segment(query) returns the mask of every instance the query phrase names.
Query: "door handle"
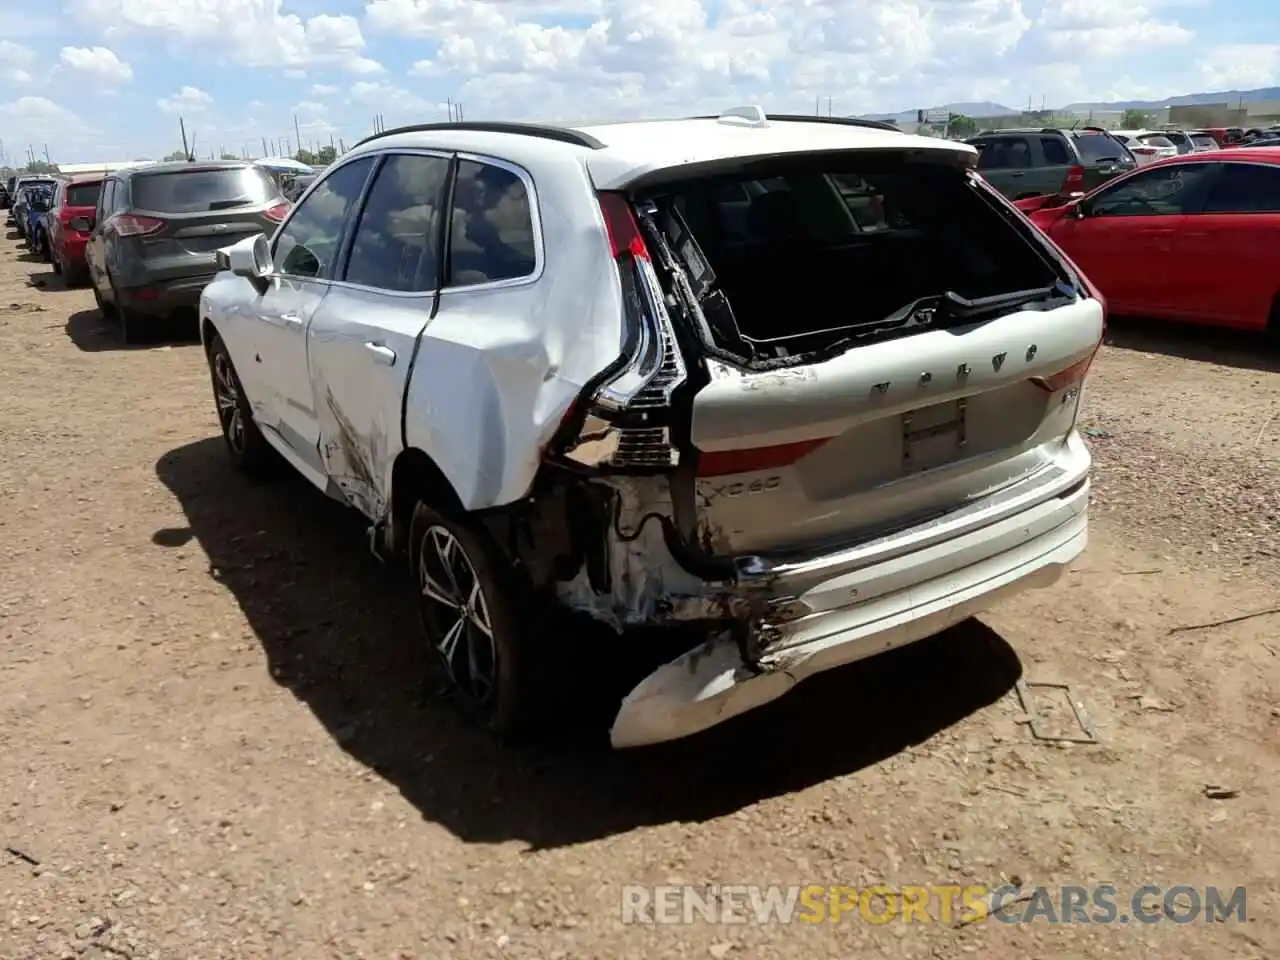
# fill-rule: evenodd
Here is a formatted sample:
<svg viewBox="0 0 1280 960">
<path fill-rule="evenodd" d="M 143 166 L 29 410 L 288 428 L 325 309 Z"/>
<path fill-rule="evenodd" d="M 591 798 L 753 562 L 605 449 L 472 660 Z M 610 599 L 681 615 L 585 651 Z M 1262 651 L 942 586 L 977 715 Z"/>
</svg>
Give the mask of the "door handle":
<svg viewBox="0 0 1280 960">
<path fill-rule="evenodd" d="M 394 365 L 396 358 L 396 352 L 382 343 L 370 341 L 364 344 L 366 350 L 370 352 L 378 362 L 384 365 L 390 366 Z"/>
</svg>

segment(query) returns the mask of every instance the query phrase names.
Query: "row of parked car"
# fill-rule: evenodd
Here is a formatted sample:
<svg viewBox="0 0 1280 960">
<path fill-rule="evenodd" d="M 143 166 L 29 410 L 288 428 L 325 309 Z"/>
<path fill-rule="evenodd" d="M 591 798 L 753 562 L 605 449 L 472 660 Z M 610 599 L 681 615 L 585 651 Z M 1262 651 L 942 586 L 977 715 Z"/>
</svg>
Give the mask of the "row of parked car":
<svg viewBox="0 0 1280 960">
<path fill-rule="evenodd" d="M 201 292 L 217 271 L 214 251 L 243 237 L 275 229 L 290 207 L 273 175 L 260 165 L 239 161 L 153 163 L 100 175 L 16 177 L 4 189 L 13 198 L 8 219 L 28 246 L 60 273 L 69 287 L 88 281 L 100 308 L 117 322 L 126 343 L 166 322 L 194 316 Z"/>
<path fill-rule="evenodd" d="M 1090 457 L 1076 426 L 1082 387 L 1112 309 L 1261 326 L 1280 317 L 1280 149 L 1225 149 L 1139 164 L 1105 131 L 1022 131 L 1038 156 L 1060 161 L 1036 194 L 1013 203 L 1018 178 L 998 181 L 985 146 L 907 135 L 878 121 L 773 115 L 746 105 L 712 117 L 575 126 L 459 122 L 386 130 L 355 146 L 288 205 L 275 182 L 242 163 L 160 164 L 105 176 L 87 233 L 87 269 L 102 311 L 130 330 L 131 316 L 195 306 L 227 457 L 237 469 L 266 478 L 284 465 L 366 518 L 373 553 L 408 564 L 424 633 L 466 714 L 506 736 L 529 734 L 599 695 L 613 645 L 654 642 L 639 626 L 685 628 L 667 634 L 688 643 L 658 658 L 622 700 L 611 733 L 617 747 L 653 743 L 700 731 L 782 695 L 808 676 L 928 636 L 1018 590 L 1051 584 L 1086 546 Z"/>
</svg>

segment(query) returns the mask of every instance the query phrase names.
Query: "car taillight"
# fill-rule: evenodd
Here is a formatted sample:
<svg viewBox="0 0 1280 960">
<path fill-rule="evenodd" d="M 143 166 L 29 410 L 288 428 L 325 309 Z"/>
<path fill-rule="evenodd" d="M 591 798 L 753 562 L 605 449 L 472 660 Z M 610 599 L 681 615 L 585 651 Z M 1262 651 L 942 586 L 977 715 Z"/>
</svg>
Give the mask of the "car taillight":
<svg viewBox="0 0 1280 960">
<path fill-rule="evenodd" d="M 686 367 L 678 347 L 653 259 L 630 199 L 621 193 L 603 192 L 597 197 L 619 283 L 623 336 L 619 359 L 570 407 L 562 421 L 561 435 L 553 442 L 553 451 L 586 466 L 619 468 L 670 468 L 680 459 L 670 436 L 670 401 L 673 391 L 686 380 Z"/>
<path fill-rule="evenodd" d="M 287 202 L 282 202 L 272 206 L 265 211 L 265 216 L 270 220 L 277 223 L 283 220 L 292 206 Z"/>
<path fill-rule="evenodd" d="M 1066 195 L 1078 192 L 1083 192 L 1084 186 L 1085 168 L 1080 165 L 1074 165 L 1068 169 L 1061 188 L 1061 194 Z"/>
<path fill-rule="evenodd" d="M 697 473 L 701 477 L 713 477 L 779 468 L 791 465 L 809 453 L 828 442 L 829 437 L 813 440 L 757 448 L 718 452 L 704 452 L 699 455 Z"/>
<path fill-rule="evenodd" d="M 1048 392 L 1057 392 L 1083 379 L 1096 355 L 1097 346 L 1093 351 L 1085 358 L 1054 374 L 1044 377 L 1031 377 L 1031 382 Z"/>
<path fill-rule="evenodd" d="M 1131 148 L 1130 147 L 1132 153 L 1141 156 L 1151 156 L 1158 153 L 1158 148 L 1147 146 L 1136 146 Z"/>
<path fill-rule="evenodd" d="M 141 236 L 157 232 L 165 226 L 165 220 L 140 215 L 126 214 L 115 217 L 113 225 L 117 233 L 121 236 Z"/>
</svg>

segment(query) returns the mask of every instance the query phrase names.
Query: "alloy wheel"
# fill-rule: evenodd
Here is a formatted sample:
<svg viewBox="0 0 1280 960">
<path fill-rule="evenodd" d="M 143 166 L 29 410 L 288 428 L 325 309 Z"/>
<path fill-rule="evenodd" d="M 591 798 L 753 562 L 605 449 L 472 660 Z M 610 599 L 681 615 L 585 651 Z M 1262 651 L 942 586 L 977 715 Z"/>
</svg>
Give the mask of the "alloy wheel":
<svg viewBox="0 0 1280 960">
<path fill-rule="evenodd" d="M 218 352 L 214 357 L 213 368 L 215 396 L 220 424 L 229 443 L 236 453 L 244 454 L 246 446 L 245 426 L 237 380 L 230 360 L 225 353 Z"/>
<path fill-rule="evenodd" d="M 420 543 L 418 563 L 420 590 L 428 621 L 436 627 L 435 645 L 452 685 L 478 707 L 488 705 L 496 690 L 497 657 L 488 602 L 475 568 L 462 545 L 454 534 L 443 526 L 433 524 L 426 529 Z"/>
</svg>

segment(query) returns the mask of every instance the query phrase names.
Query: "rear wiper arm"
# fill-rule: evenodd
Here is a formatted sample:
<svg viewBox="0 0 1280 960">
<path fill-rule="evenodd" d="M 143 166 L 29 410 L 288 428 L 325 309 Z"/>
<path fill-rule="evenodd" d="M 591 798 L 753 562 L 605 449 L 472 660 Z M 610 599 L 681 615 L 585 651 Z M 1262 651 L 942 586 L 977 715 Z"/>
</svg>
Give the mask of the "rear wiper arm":
<svg viewBox="0 0 1280 960">
<path fill-rule="evenodd" d="M 1026 304 L 1046 299 L 1053 294 L 1068 296 L 1073 295 L 1059 284 L 1049 286 L 993 295 L 970 300 L 950 290 L 946 291 L 937 298 L 937 308 L 947 316 L 958 319 L 966 319 L 1013 308 Z"/>
</svg>

